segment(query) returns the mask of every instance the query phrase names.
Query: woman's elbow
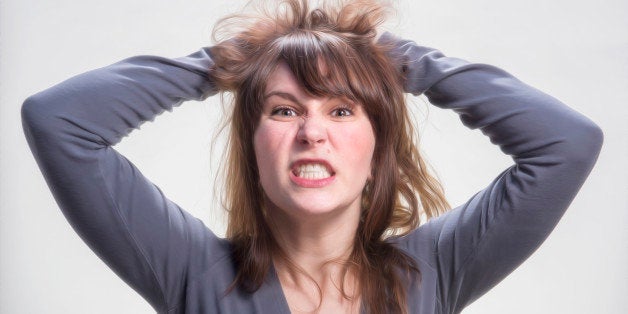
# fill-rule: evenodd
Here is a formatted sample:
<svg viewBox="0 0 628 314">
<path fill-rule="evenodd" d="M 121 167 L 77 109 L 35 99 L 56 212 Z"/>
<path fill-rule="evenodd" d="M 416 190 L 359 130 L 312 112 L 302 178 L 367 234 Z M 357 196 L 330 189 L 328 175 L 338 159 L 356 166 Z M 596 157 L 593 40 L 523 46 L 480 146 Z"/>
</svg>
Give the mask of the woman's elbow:
<svg viewBox="0 0 628 314">
<path fill-rule="evenodd" d="M 604 140 L 604 133 L 601 127 L 590 119 L 586 118 L 573 129 L 573 133 L 571 137 L 572 141 L 569 147 L 571 147 L 568 154 L 570 160 L 582 167 L 590 169 L 595 165 L 602 148 Z"/>
</svg>

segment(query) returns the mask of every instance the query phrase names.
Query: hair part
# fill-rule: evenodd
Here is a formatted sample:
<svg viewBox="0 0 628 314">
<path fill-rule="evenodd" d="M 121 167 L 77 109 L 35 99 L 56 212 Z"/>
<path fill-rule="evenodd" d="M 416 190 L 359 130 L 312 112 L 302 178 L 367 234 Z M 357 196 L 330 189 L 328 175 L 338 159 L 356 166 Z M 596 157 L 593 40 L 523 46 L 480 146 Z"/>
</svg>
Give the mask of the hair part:
<svg viewBox="0 0 628 314">
<path fill-rule="evenodd" d="M 407 286 L 420 280 L 420 272 L 413 259 L 387 241 L 388 237 L 405 235 L 419 226 L 421 210 L 430 218 L 450 209 L 439 181 L 429 173 L 414 141 L 414 129 L 409 118 L 403 91 L 403 78 L 390 56 L 392 48 L 376 42 L 377 28 L 384 20 L 388 6 L 372 1 L 362 0 L 327 2 L 319 8 L 310 9 L 307 0 L 284 0 L 271 6 L 265 1 L 259 1 L 255 14 L 237 14 L 221 19 L 214 30 L 214 40 L 221 34 L 226 37 L 210 50 L 215 64 L 210 73 L 221 91 L 234 93 L 228 145 L 227 165 L 224 169 L 225 183 L 225 206 L 229 212 L 227 235 L 232 244 L 233 256 L 238 268 L 236 277 L 228 292 L 237 287 L 251 293 L 261 286 L 272 264 L 273 257 L 281 258 L 290 267 L 312 278 L 289 259 L 273 235 L 266 212 L 264 192 L 260 182 L 252 139 L 260 117 L 267 80 L 281 61 L 286 63 L 306 92 L 313 96 L 329 96 L 346 97 L 361 104 L 369 117 L 377 140 L 373 158 L 372 179 L 363 191 L 361 217 L 350 258 L 343 263 L 343 274 L 355 272 L 359 293 L 368 312 L 379 313 L 407 313 Z M 345 298 L 352 298 L 344 290 L 344 277 L 340 288 Z"/>
</svg>

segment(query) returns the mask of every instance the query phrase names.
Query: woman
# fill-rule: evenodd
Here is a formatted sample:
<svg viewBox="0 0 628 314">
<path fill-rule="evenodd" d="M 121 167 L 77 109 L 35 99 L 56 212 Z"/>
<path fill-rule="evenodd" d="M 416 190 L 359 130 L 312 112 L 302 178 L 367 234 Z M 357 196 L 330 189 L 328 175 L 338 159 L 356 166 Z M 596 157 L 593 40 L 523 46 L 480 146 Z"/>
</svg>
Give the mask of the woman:
<svg viewBox="0 0 628 314">
<path fill-rule="evenodd" d="M 504 278 L 540 245 L 557 223 L 593 167 L 602 144 L 602 130 L 589 119 L 496 67 L 447 57 L 438 51 L 387 34 L 375 38 L 383 7 L 367 1 L 352 1 L 335 8 L 311 10 L 304 1 L 288 1 L 283 13 L 228 19 L 222 25 L 237 25 L 240 29 L 215 46 L 178 59 L 140 55 L 75 77 L 28 98 L 22 108 L 24 130 L 31 149 L 61 209 L 77 232 L 98 256 L 161 313 L 295 313 L 316 311 L 322 313 L 457 313 Z M 218 238 L 199 221 L 177 206 L 111 146 L 144 122 L 186 100 L 201 100 L 220 91 L 234 93 L 227 181 L 229 220 L 227 239 Z M 516 162 L 461 206 L 450 210 L 438 182 L 427 172 L 414 143 L 402 93 L 425 94 L 433 105 L 456 111 L 467 128 L 478 128 Z M 418 227 L 420 210 L 433 219 Z"/>
</svg>

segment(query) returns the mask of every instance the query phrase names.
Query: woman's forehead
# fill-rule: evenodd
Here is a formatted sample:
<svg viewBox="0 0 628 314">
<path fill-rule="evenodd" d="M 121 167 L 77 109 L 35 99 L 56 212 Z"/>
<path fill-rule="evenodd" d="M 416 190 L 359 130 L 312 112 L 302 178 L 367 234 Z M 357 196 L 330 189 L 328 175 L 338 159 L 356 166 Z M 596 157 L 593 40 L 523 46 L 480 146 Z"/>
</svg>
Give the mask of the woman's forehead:
<svg viewBox="0 0 628 314">
<path fill-rule="evenodd" d="M 289 92 L 294 94 L 305 93 L 304 89 L 302 86 L 302 84 L 297 81 L 296 77 L 289 67 L 284 61 L 280 61 L 275 67 L 268 78 L 266 84 L 264 94 L 265 96 L 271 93 L 279 91 Z"/>
</svg>

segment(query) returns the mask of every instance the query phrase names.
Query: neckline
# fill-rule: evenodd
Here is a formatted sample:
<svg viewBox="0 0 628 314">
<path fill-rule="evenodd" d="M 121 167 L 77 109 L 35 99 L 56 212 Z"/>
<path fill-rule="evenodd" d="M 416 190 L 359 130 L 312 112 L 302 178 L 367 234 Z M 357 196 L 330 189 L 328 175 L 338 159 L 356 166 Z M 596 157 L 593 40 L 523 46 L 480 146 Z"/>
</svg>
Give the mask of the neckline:
<svg viewBox="0 0 628 314">
<path fill-rule="evenodd" d="M 284 291 L 279 280 L 279 278 L 275 268 L 274 263 L 271 263 L 268 276 L 268 283 L 271 290 L 277 306 L 275 310 L 279 313 L 291 314 L 290 308 Z M 362 302 L 360 302 L 359 314 L 366 314 L 365 309 Z"/>
<path fill-rule="evenodd" d="M 277 308 L 278 313 L 282 313 L 291 314 L 291 312 L 284 292 L 280 282 L 275 268 L 274 263 L 271 262 L 268 277 L 268 283 L 273 293 L 274 298 L 276 302 Z"/>
</svg>

